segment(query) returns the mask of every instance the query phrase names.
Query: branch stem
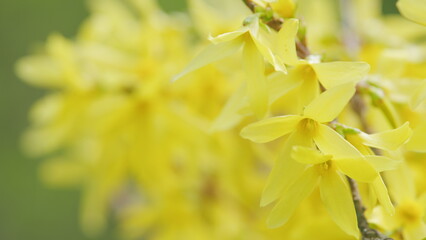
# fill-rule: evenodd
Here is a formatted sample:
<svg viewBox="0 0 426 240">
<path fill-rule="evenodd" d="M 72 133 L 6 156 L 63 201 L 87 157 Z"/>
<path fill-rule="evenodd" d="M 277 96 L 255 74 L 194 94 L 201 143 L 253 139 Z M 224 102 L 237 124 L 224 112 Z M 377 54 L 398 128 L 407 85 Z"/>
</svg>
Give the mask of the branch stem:
<svg viewBox="0 0 426 240">
<path fill-rule="evenodd" d="M 351 190 L 351 192 L 356 212 L 358 224 L 358 227 L 362 236 L 362 240 L 393 240 L 393 239 L 386 236 L 381 233 L 377 230 L 374 229 L 370 227 L 368 222 L 364 214 L 365 210 L 365 208 L 360 197 L 357 183 L 352 179 L 348 177 L 347 177 Z"/>
</svg>

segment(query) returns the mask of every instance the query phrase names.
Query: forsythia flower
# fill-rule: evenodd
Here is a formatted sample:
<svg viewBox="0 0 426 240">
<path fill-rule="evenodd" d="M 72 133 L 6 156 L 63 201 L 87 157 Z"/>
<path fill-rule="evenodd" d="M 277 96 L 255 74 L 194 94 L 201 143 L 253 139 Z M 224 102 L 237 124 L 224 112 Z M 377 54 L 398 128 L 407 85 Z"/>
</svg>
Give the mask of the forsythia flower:
<svg viewBox="0 0 426 240">
<path fill-rule="evenodd" d="M 274 226 L 284 224 L 293 210 L 296 204 L 313 190 L 295 194 L 294 191 L 300 191 L 305 187 L 311 190 L 316 180 L 314 169 L 304 173 L 310 175 L 304 177 L 303 173 L 306 169 L 306 164 L 314 164 L 325 170 L 319 173 L 327 180 L 328 170 L 335 171 L 336 167 L 345 174 L 357 180 L 365 182 L 373 182 L 376 178 L 380 178 L 371 161 L 377 161 L 376 157 L 365 157 L 337 133 L 325 124 L 334 120 L 342 110 L 354 93 L 354 83 L 346 83 L 324 92 L 309 105 L 305 109 L 302 116 L 291 115 L 266 119 L 248 126 L 241 131 L 242 136 L 256 142 L 268 142 L 284 135 L 291 134 L 284 147 L 283 152 L 272 171 L 262 196 L 261 205 L 266 205 L 277 199 L 279 195 L 284 194 L 271 213 L 270 224 Z M 357 236 L 355 214 L 348 205 L 348 197 L 349 192 L 343 194 L 341 204 L 330 202 L 332 198 L 323 194 L 323 199 L 333 218 L 347 233 Z M 314 151 L 300 148 L 294 153 L 292 149 L 296 146 L 314 147 L 313 142 L 326 155 L 322 156 Z M 339 175 L 333 172 L 330 176 L 336 184 L 341 182 Z M 321 190 L 332 194 L 331 186 L 329 188 L 325 179 L 325 186 L 321 185 Z M 337 185 L 340 192 L 348 188 L 344 186 Z M 345 210 L 350 211 L 342 215 L 335 215 Z M 327 110 L 321 109 L 321 106 L 328 106 Z M 309 182 L 301 182 L 302 178 Z M 292 196 L 298 196 L 295 201 Z M 313 180 L 310 183 L 307 179 Z"/>
<path fill-rule="evenodd" d="M 385 229 L 389 231 L 396 231 L 396 229 L 403 228 L 402 234 L 405 240 L 409 240 L 424 239 L 426 236 L 426 225 L 424 221 L 426 205 L 426 194 L 423 194 L 417 197 L 416 190 L 412 188 L 413 184 L 413 179 L 409 172 L 406 165 L 402 165 L 397 169 L 386 173 L 387 177 L 392 185 L 391 193 L 396 204 L 396 213 L 394 216 L 390 216 L 384 212 L 380 208 L 376 208 L 373 214 L 372 221 Z"/>
<path fill-rule="evenodd" d="M 90 0 L 91 13 L 73 40 L 56 33 L 49 36 L 42 52 L 20 59 L 16 68 L 20 77 L 28 83 L 48 90 L 46 96 L 36 103 L 30 113 L 31 124 L 22 142 L 30 155 L 47 157 L 40 167 L 40 178 L 52 187 L 79 187 L 82 193 L 80 220 L 83 231 L 92 237 L 105 229 L 109 217 L 116 219 L 122 239 L 225 239 L 354 240 L 372 233 L 377 240 L 386 235 L 398 240 L 420 240 L 426 236 L 425 214 L 426 204 L 424 194 L 426 183 L 424 176 L 426 156 L 426 47 L 424 27 L 397 16 L 382 16 L 380 0 L 342 1 L 340 17 L 334 0 L 285 0 L 188 0 L 189 13 L 165 13 L 154 0 Z M 426 25 L 423 0 L 399 0 L 397 5 L 403 15 L 414 21 Z M 263 207 L 275 201 L 272 209 L 259 207 Z M 241 51 L 242 57 L 234 56 Z"/>
</svg>

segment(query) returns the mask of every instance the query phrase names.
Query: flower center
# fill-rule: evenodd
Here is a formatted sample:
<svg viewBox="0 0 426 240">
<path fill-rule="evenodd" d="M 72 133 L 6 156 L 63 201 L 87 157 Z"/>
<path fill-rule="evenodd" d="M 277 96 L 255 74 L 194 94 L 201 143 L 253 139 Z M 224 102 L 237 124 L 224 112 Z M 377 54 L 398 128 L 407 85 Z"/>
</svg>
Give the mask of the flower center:
<svg viewBox="0 0 426 240">
<path fill-rule="evenodd" d="M 422 220 L 424 209 L 420 204 L 414 201 L 405 201 L 403 202 L 397 206 L 396 211 L 396 215 L 399 221 L 401 221 L 401 224 L 405 225 L 406 224 L 412 224 L 420 222 Z"/>
<path fill-rule="evenodd" d="M 333 166 L 333 162 L 330 160 L 325 162 L 324 162 L 316 165 L 319 175 L 323 175 L 327 173 Z"/>
<path fill-rule="evenodd" d="M 303 134 L 307 136 L 311 136 L 311 137 L 315 135 L 317 131 L 318 127 L 318 122 L 314 120 L 309 118 L 305 118 L 300 121 L 298 126 L 298 130 L 300 130 Z"/>
<path fill-rule="evenodd" d="M 303 64 L 303 65 L 298 66 L 300 72 L 303 77 L 303 79 L 308 80 L 312 80 L 312 81 L 316 80 L 316 74 L 314 70 L 311 65 L 307 64 Z"/>
</svg>

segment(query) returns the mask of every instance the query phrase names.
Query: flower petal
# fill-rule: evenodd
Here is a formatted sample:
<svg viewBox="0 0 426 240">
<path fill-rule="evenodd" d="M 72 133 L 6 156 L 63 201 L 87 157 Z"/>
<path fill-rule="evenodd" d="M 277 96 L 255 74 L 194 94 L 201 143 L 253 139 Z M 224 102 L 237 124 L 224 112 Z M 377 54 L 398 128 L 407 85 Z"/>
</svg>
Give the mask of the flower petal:
<svg viewBox="0 0 426 240">
<path fill-rule="evenodd" d="M 295 88 L 301 85 L 303 81 L 297 76 L 291 72 L 290 73 L 286 75 L 281 72 L 274 72 L 268 76 L 268 86 L 270 95 L 269 104 L 273 103 L 281 97 L 283 96 Z"/>
<path fill-rule="evenodd" d="M 322 63 L 312 64 L 312 68 L 313 67 L 319 80 L 326 89 L 330 89 L 339 85 L 351 82 L 352 83 L 356 83 L 363 79 L 368 73 L 370 69 L 369 63 L 361 62 L 329 62 L 327 63 Z"/>
<path fill-rule="evenodd" d="M 311 74 L 311 67 L 304 64 L 301 65 L 299 65 L 292 69 L 294 72 L 294 78 L 300 78 L 298 79 L 303 81 L 301 85 L 298 89 L 299 93 L 298 96 L 299 106 L 302 112 L 314 99 L 316 99 L 320 93 L 320 89 L 319 84 L 314 74 Z"/>
<path fill-rule="evenodd" d="M 426 129 L 426 122 L 424 122 L 420 124 L 420 125 L 413 129 L 413 134 L 411 138 L 406 145 L 407 150 L 414 151 L 422 152 L 426 152 L 426 133 L 425 135 Z"/>
<path fill-rule="evenodd" d="M 267 32 L 263 29 L 259 27 L 259 19 L 255 20 L 249 26 L 249 31 L 252 39 L 255 44 L 257 49 L 266 60 L 273 66 L 275 70 L 280 72 L 287 73 L 286 67 L 281 59 L 275 56 L 271 49 L 273 45 L 273 40 L 272 36 L 274 36 L 275 32 Z"/>
<path fill-rule="evenodd" d="M 287 140 L 281 153 L 276 161 L 272 170 L 269 176 L 263 192 L 260 205 L 264 206 L 276 200 L 280 196 L 281 192 L 285 191 L 303 172 L 306 167 L 306 165 L 301 164 L 291 158 L 291 153 L 293 146 L 299 145 L 300 146 L 313 147 L 312 139 L 308 138 L 301 132 L 296 131 L 291 134 Z"/>
<path fill-rule="evenodd" d="M 330 155 L 325 155 L 315 149 L 301 146 L 294 146 L 291 155 L 293 159 L 303 164 L 318 164 L 323 163 L 329 160 L 331 160 L 332 156 Z"/>
<path fill-rule="evenodd" d="M 343 230 L 348 234 L 358 238 L 359 234 L 357 225 L 357 221 L 356 214 L 352 198 L 348 184 L 346 180 L 339 174 L 335 171 L 328 171 L 327 173 L 323 174 L 320 183 L 320 195 L 323 202 L 328 213 L 336 224 Z"/>
<path fill-rule="evenodd" d="M 372 184 L 373 186 L 374 192 L 375 192 L 380 204 L 384 207 L 384 208 L 391 216 L 394 215 L 395 211 L 395 209 L 391 201 L 389 196 L 388 191 L 385 184 L 384 183 L 382 178 L 381 177 L 377 177 Z"/>
<path fill-rule="evenodd" d="M 384 156 L 380 156 L 373 155 L 369 156 L 365 156 L 365 157 L 369 163 L 371 163 L 376 170 L 376 171 L 380 172 L 384 171 L 388 171 L 396 169 L 402 162 L 403 161 L 398 161 Z"/>
<path fill-rule="evenodd" d="M 410 127 L 408 121 L 405 124 L 398 128 L 374 134 L 369 134 L 361 133 L 360 136 L 363 140 L 363 144 L 372 147 L 386 150 L 391 151 L 396 150 L 402 145 L 407 142 L 412 134 L 412 131 Z"/>
<path fill-rule="evenodd" d="M 57 61 L 53 58 L 49 56 L 32 56 L 28 57 L 25 57 L 19 60 L 16 65 L 17 69 L 17 75 L 25 81 L 30 84 L 47 88 L 55 88 L 62 87 L 66 85 L 66 81 L 63 80 L 63 71 Z"/>
<path fill-rule="evenodd" d="M 278 40 L 276 44 L 276 50 L 279 56 L 284 63 L 288 65 L 295 66 L 299 61 L 296 50 L 296 39 L 299 26 L 299 19 L 286 19 L 283 24 L 278 34 Z"/>
<path fill-rule="evenodd" d="M 405 17 L 417 23 L 424 25 L 426 25 L 426 1 L 422 0 L 400 0 L 397 2 L 397 6 L 401 14 Z"/>
<path fill-rule="evenodd" d="M 377 171 L 374 168 L 371 163 L 370 163 L 363 157 L 359 157 L 355 158 L 350 158 L 334 159 L 334 162 L 342 173 L 358 181 L 363 182 L 373 182 L 379 175 Z"/>
<path fill-rule="evenodd" d="M 357 158 L 362 157 L 362 154 L 353 146 L 334 130 L 327 126 L 319 123 L 317 132 L 314 136 L 314 140 L 319 149 L 325 154 L 331 154 L 335 159 L 342 158 Z"/>
<path fill-rule="evenodd" d="M 262 56 L 257 49 L 253 41 L 246 41 L 245 44 L 243 54 L 243 66 L 247 82 L 247 93 L 249 98 L 249 102 L 252 109 L 258 118 L 263 118 L 267 112 L 269 100 L 268 93 L 266 78 L 264 74 L 265 70 L 265 64 Z"/>
<path fill-rule="evenodd" d="M 418 222 L 411 225 L 408 225 L 402 230 L 403 234 L 405 240 L 414 240 L 421 239 L 421 240 L 425 239 L 426 235 L 426 224 L 423 222 Z"/>
<path fill-rule="evenodd" d="M 238 124 L 242 119 L 248 115 L 248 114 L 241 113 L 241 109 L 248 105 L 245 98 L 245 87 L 240 87 L 231 97 L 225 105 L 219 115 L 214 121 L 211 127 L 210 131 L 214 132 L 215 131 L 227 130 Z"/>
<path fill-rule="evenodd" d="M 224 42 L 216 44 L 212 44 L 208 46 L 195 57 L 187 66 L 184 70 L 173 78 L 172 81 L 175 81 L 181 78 L 187 74 L 214 62 L 225 58 L 237 52 L 241 48 L 242 42 L 238 39 L 228 42 Z"/>
<path fill-rule="evenodd" d="M 295 130 L 296 126 L 302 118 L 302 117 L 295 115 L 289 115 L 285 116 L 282 116 L 265 119 L 255 123 L 249 125 L 242 129 L 241 133 L 240 133 L 242 137 L 258 143 L 263 143 L 268 142 L 285 135 Z"/>
<path fill-rule="evenodd" d="M 224 33 L 219 35 L 215 37 L 209 37 L 209 41 L 210 41 L 215 44 L 231 41 L 239 37 L 245 33 L 246 33 L 250 30 L 249 29 L 248 27 L 243 27 L 235 31 L 231 32 Z"/>
<path fill-rule="evenodd" d="M 410 106 L 414 109 L 415 109 L 422 103 L 423 103 L 426 98 L 426 81 L 423 81 L 417 88 L 414 92 L 414 93 L 411 97 Z"/>
<path fill-rule="evenodd" d="M 389 194 L 391 195 L 393 200 L 398 203 L 407 199 L 416 199 L 416 188 L 414 182 L 414 177 L 410 168 L 405 162 L 402 162 L 398 168 L 394 170 L 390 171 L 384 172 L 384 176 L 389 190 Z"/>
<path fill-rule="evenodd" d="M 304 116 L 317 120 L 319 122 L 329 122 L 335 119 L 340 113 L 347 104 L 355 92 L 355 88 L 353 83 L 346 83 L 330 89 L 326 91 L 321 94 L 310 103 L 304 110 Z"/>
<path fill-rule="evenodd" d="M 275 205 L 270 214 L 267 221 L 268 226 L 272 228 L 278 227 L 286 223 L 292 215 L 297 207 L 306 197 L 310 195 L 317 183 L 319 178 L 319 176 L 314 168 L 308 168 L 299 179 L 292 184 L 287 191 L 284 192 L 283 196 L 276 205 Z"/>
</svg>

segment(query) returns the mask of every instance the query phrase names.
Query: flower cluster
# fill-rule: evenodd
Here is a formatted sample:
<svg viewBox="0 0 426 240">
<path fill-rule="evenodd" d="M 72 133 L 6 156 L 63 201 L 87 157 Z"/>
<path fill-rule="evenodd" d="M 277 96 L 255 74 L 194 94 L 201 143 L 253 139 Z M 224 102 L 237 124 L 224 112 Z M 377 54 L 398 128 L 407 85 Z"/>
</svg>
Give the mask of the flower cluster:
<svg viewBox="0 0 426 240">
<path fill-rule="evenodd" d="M 88 235 L 96 235 L 104 229 L 109 217 L 115 218 L 123 239 L 332 239 L 383 239 L 420 240 L 426 237 L 426 180 L 424 176 L 426 154 L 426 2 L 422 0 L 399 0 L 397 5 L 403 16 L 382 15 L 380 0 L 342 0 L 338 5 L 333 0 L 188 0 L 188 13 L 165 13 L 154 0 L 91 0 L 91 14 L 73 40 L 52 33 L 42 52 L 20 59 L 16 70 L 24 81 L 47 90 L 47 95 L 36 103 L 30 114 L 32 124 L 22 140 L 28 154 L 47 157 L 40 167 L 40 176 L 49 186 L 81 188 L 81 226 Z"/>
</svg>

